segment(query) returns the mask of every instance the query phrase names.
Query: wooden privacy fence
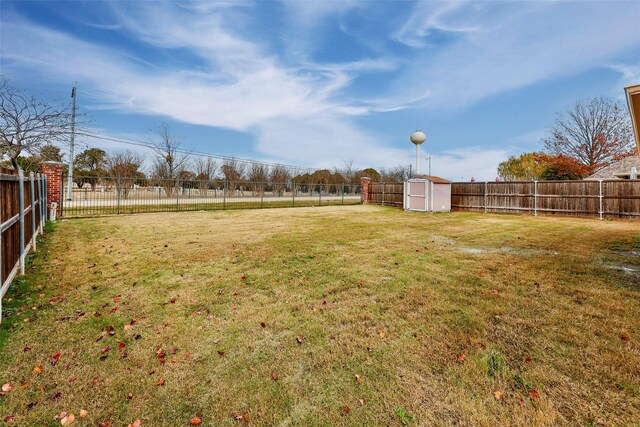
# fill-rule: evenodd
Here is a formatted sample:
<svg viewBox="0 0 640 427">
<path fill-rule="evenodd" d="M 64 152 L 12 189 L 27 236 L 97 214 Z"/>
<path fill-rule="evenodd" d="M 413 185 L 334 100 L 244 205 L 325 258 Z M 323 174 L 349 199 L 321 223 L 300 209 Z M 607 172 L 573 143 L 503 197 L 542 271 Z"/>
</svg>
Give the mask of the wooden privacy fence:
<svg viewBox="0 0 640 427">
<path fill-rule="evenodd" d="M 369 183 L 369 197 L 368 202 L 372 204 L 376 204 L 401 207 L 403 206 L 404 192 L 404 183 L 400 182 L 401 183 Z"/>
<path fill-rule="evenodd" d="M 640 219 L 640 180 L 608 180 L 596 181 L 586 180 L 584 181 L 544 181 L 522 182 L 458 182 L 452 184 L 452 210 L 505 213 L 523 213 L 572 216 L 607 218 L 629 218 Z"/>
<path fill-rule="evenodd" d="M 26 177 L 21 169 L 17 174 L 12 170 L 0 168 L 0 291 L 0 322 L 2 314 L 2 299 L 17 273 L 24 274 L 26 253 L 36 249 L 36 236 L 43 233 L 43 228 L 46 218 L 46 175 L 29 173 Z"/>
</svg>

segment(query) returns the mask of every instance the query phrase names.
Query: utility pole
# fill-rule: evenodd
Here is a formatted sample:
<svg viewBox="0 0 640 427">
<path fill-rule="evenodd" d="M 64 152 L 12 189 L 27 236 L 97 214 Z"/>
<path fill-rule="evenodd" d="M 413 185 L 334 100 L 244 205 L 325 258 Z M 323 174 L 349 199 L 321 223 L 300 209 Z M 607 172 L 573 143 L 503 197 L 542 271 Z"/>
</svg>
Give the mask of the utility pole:
<svg viewBox="0 0 640 427">
<path fill-rule="evenodd" d="M 428 175 L 431 176 L 431 156 L 429 155 L 424 159 L 428 160 Z"/>
<path fill-rule="evenodd" d="M 75 129 L 76 109 L 76 86 L 74 86 L 71 93 L 72 101 L 72 121 L 71 128 L 70 151 L 69 169 L 68 176 L 68 183 L 67 200 L 72 201 L 73 178 L 74 158 Z"/>
</svg>

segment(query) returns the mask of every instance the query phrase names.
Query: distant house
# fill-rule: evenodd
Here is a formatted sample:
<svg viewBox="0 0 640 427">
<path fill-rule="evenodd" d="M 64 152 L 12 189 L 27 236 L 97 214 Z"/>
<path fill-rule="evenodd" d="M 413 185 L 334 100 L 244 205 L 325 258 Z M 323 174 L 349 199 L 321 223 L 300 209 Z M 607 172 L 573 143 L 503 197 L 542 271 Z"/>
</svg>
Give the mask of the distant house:
<svg viewBox="0 0 640 427">
<path fill-rule="evenodd" d="M 636 173 L 640 175 L 640 156 L 630 156 L 603 168 L 584 179 L 587 180 L 599 180 L 626 179 L 630 179 L 632 168 L 635 167 Z"/>
</svg>

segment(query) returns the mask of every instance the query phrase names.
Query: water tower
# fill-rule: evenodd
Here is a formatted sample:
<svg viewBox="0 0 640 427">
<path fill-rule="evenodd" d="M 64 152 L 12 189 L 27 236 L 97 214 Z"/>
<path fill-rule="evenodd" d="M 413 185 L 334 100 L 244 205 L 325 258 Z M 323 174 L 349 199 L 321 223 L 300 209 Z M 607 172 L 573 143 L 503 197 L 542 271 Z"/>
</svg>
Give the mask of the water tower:
<svg viewBox="0 0 640 427">
<path fill-rule="evenodd" d="M 426 135 L 420 130 L 415 131 L 410 137 L 410 141 L 416 146 L 416 162 L 415 175 L 417 176 L 419 173 L 419 148 L 422 143 L 426 141 Z"/>
</svg>

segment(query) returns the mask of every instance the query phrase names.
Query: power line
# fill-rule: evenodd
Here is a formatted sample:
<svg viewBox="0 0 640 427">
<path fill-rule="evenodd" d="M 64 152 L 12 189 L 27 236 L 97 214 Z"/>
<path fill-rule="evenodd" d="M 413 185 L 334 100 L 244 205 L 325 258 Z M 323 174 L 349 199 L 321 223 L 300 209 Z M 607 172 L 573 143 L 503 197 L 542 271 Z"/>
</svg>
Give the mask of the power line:
<svg viewBox="0 0 640 427">
<path fill-rule="evenodd" d="M 225 161 L 238 161 L 246 163 L 271 166 L 277 166 L 298 171 L 314 172 L 318 170 L 318 169 L 280 163 L 256 160 L 234 156 L 216 154 L 181 148 L 176 148 L 176 151 L 184 154 L 195 155 L 205 157 L 213 158 Z M 92 138 L 148 148 L 148 149 L 157 150 L 157 147 L 153 144 L 149 142 L 112 136 L 85 129 L 79 129 L 76 134 Z"/>
</svg>

